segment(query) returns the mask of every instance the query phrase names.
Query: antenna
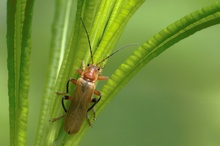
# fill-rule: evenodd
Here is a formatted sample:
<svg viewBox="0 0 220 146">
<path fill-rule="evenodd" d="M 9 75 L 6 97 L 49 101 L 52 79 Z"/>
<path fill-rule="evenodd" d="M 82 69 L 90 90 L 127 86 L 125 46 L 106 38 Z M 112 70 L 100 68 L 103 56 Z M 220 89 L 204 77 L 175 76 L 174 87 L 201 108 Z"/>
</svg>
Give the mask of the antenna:
<svg viewBox="0 0 220 146">
<path fill-rule="evenodd" d="M 93 55 L 90 41 L 89 35 L 85 25 L 81 17 L 80 19 L 82 23 L 87 36 L 88 41 L 90 49 L 91 58 L 92 62 L 92 65 L 94 63 L 93 59 Z"/>
<path fill-rule="evenodd" d="M 126 45 L 117 50 L 111 54 L 106 57 L 101 61 L 96 64 L 97 65 L 103 62 L 118 52 L 127 47 L 134 46 L 138 46 L 140 44 L 130 44 Z"/>
</svg>

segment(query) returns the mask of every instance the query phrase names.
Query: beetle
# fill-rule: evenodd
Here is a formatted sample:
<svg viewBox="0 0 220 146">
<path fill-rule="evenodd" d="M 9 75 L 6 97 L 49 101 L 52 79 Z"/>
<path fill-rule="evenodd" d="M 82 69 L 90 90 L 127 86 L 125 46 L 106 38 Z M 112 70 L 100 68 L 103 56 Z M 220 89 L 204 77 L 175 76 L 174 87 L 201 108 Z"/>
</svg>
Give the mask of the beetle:
<svg viewBox="0 0 220 146">
<path fill-rule="evenodd" d="M 98 80 L 106 80 L 109 78 L 106 76 L 100 76 L 101 70 L 95 65 L 91 64 L 90 63 L 86 69 L 85 69 L 83 64 L 81 69 L 77 71 L 81 76 L 78 80 L 72 79 L 68 80 L 67 85 L 67 92 L 68 94 L 68 90 L 69 82 L 70 82 L 76 85 L 76 87 L 74 91 L 72 96 L 66 96 L 68 95 L 63 96 L 62 101 L 62 105 L 66 113 L 64 121 L 63 127 L 65 131 L 69 134 L 74 134 L 78 132 L 84 120 L 85 115 L 86 116 L 89 126 L 93 126 L 88 116 L 87 112 L 91 110 L 93 111 L 93 118 L 95 121 L 95 112 L 94 107 L 100 100 L 102 96 L 100 92 L 97 90 L 95 90 L 95 82 Z M 70 100 L 71 102 L 68 109 L 67 111 L 64 105 L 64 100 Z M 92 98 L 93 94 L 97 95 L 100 97 L 98 98 Z M 57 94 L 61 95 L 64 93 L 58 93 Z M 90 107 L 90 103 L 94 103 L 91 105 Z"/>
<path fill-rule="evenodd" d="M 82 68 L 77 70 L 78 74 L 80 74 L 80 78 L 76 80 L 71 78 L 72 79 L 69 79 L 66 85 L 66 91 L 65 93 L 61 93 L 57 92 L 57 95 L 63 95 L 62 100 L 62 104 L 63 108 L 66 113 L 62 116 L 55 118 L 54 118 L 49 121 L 53 122 L 64 117 L 64 121 L 63 126 L 64 130 L 70 135 L 75 134 L 79 131 L 82 124 L 85 116 L 87 120 L 89 125 L 89 126 L 93 126 L 89 118 L 88 113 L 91 109 L 93 113 L 93 120 L 95 121 L 96 119 L 94 106 L 99 102 L 102 97 L 102 95 L 99 91 L 95 89 L 95 82 L 98 80 L 106 80 L 109 78 L 106 76 L 102 76 L 100 75 L 102 70 L 99 66 L 99 64 L 100 64 L 113 55 L 119 51 L 126 47 L 135 44 L 130 44 L 123 47 L 117 50 L 105 58 L 101 61 L 95 64 L 94 65 L 93 57 L 90 40 L 89 35 L 87 31 L 84 23 L 82 19 L 81 19 L 84 29 L 86 33 L 90 49 L 91 60 L 92 62 L 85 67 L 85 64 L 83 60 L 82 63 Z M 76 87 L 74 91 L 72 96 L 68 96 L 69 90 L 69 84 L 70 82 L 76 85 Z M 67 110 L 64 104 L 64 100 L 70 100 L 71 102 Z M 94 94 L 100 97 L 98 98 L 92 98 Z"/>
</svg>

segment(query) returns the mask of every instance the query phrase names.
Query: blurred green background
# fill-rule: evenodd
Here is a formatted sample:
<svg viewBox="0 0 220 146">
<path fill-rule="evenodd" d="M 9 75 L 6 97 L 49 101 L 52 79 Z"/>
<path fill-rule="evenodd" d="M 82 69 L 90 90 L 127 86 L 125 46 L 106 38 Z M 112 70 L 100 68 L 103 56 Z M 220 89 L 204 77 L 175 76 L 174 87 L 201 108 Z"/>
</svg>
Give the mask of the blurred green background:
<svg viewBox="0 0 220 146">
<path fill-rule="evenodd" d="M 220 146 L 220 70 L 219 66 L 220 62 L 220 25 L 217 25 L 201 31 L 173 46 L 152 61 L 146 66 L 132 79 L 97 118 L 93 128 L 90 128 L 79 144 L 81 146 L 148 146 Z M 29 121 L 27 146 L 33 145 L 36 132 L 43 89 L 47 65 L 51 34 L 51 26 L 53 18 L 55 2 L 54 0 L 41 1 L 35 0 L 33 20 L 33 45 L 31 57 L 31 68 L 30 72 L 31 78 L 29 110 Z M 163 1 L 158 0 L 156 1 L 146 1 L 130 20 L 116 47 L 119 48 L 124 45 L 132 43 L 143 43 L 154 34 L 173 22 L 191 12 L 214 2 L 216 0 L 186 0 L 182 1 L 170 0 Z M 9 145 L 9 127 L 8 108 L 7 81 L 7 65 L 6 61 L 7 57 L 6 42 L 6 0 L 0 0 L 0 7 L 0 94 L 1 98 L 0 105 L 0 115 L 1 119 L 0 130 L 0 144 L 5 146 Z M 134 49 L 128 48 L 110 59 L 102 75 L 110 76 L 123 60 L 129 56 Z M 100 89 L 99 85 L 96 89 Z"/>
</svg>

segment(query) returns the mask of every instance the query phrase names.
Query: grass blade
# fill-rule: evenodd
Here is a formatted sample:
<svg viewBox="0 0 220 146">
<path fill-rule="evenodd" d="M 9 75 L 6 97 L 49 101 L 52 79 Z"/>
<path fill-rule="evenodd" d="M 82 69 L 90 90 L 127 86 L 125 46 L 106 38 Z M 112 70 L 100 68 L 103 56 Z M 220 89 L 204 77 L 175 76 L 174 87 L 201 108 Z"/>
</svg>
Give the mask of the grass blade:
<svg viewBox="0 0 220 146">
<path fill-rule="evenodd" d="M 165 28 L 157 34 L 156 34 L 150 39 L 140 47 L 136 50 L 133 53 L 115 72 L 110 78 L 104 86 L 101 91 L 104 97 L 97 106 L 97 114 L 101 111 L 119 91 L 136 73 L 151 60 L 156 57 L 168 48 L 174 44 L 191 35 L 203 29 L 220 23 L 220 1 L 196 11 L 186 16 Z"/>
<path fill-rule="evenodd" d="M 30 61 L 31 41 L 31 30 L 32 16 L 33 6 L 34 0 L 28 1 L 15 1 L 9 0 L 7 7 L 7 22 L 8 26 L 7 31 L 8 58 L 8 75 L 9 99 L 10 131 L 10 139 L 11 145 L 25 145 L 26 141 L 27 118 L 28 114 L 28 95 L 30 79 L 29 72 Z"/>
</svg>

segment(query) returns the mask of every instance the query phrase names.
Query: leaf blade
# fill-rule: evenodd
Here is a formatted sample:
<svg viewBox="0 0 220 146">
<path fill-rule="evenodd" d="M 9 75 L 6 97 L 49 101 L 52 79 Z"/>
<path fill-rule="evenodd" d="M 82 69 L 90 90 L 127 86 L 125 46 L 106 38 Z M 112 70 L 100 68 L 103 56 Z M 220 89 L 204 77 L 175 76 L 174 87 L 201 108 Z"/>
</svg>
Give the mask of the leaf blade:
<svg viewBox="0 0 220 146">
<path fill-rule="evenodd" d="M 103 94 L 104 99 L 97 105 L 97 114 L 109 103 L 113 96 L 117 94 L 120 89 L 146 64 L 161 53 L 174 44 L 200 30 L 213 25 L 220 23 L 220 1 L 196 11 L 186 16 L 170 25 L 155 35 L 140 47 L 135 50 L 131 56 L 127 58 L 127 59 L 113 74 L 101 90 Z"/>
<path fill-rule="evenodd" d="M 26 137 L 28 109 L 28 95 L 30 79 L 29 74 L 30 59 L 31 41 L 31 25 L 33 6 L 33 1 L 19 1 L 9 0 L 7 4 L 7 37 L 8 59 L 8 84 L 9 100 L 10 132 L 10 139 L 11 145 L 25 145 L 26 141 Z"/>
</svg>

